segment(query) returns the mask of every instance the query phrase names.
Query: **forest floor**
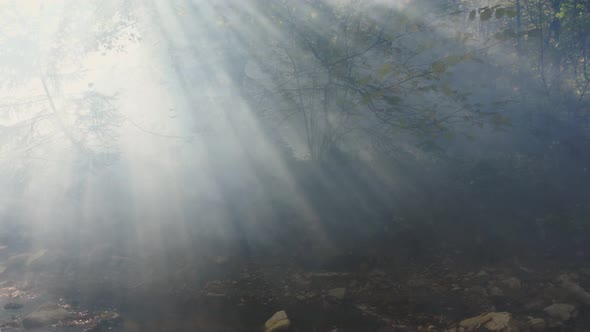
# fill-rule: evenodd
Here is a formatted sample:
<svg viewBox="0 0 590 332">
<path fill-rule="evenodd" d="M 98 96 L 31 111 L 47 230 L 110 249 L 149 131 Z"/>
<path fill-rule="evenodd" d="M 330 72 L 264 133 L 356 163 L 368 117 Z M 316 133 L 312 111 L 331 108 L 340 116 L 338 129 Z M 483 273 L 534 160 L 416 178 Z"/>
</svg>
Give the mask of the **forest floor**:
<svg viewBox="0 0 590 332">
<path fill-rule="evenodd" d="M 236 260 L 219 256 L 200 269 L 215 269 L 219 272 L 197 284 L 169 280 L 143 284 L 140 290 L 119 292 L 119 296 L 114 295 L 107 281 L 89 296 L 63 290 L 75 285 L 66 283 L 56 287 L 56 280 L 63 280 L 63 273 L 56 277 L 46 265 L 35 266 L 51 253 L 44 250 L 31 253 L 12 253 L 6 257 L 0 278 L 0 331 L 85 331 L 89 332 L 116 331 L 134 332 L 179 331 L 229 332 L 264 331 L 265 322 L 277 312 L 284 311 L 289 321 L 289 332 L 400 331 L 590 331 L 590 284 L 590 261 L 582 256 L 519 259 L 513 258 L 485 264 L 464 261 L 461 253 L 437 253 L 430 257 L 400 262 L 366 256 L 355 257 L 348 255 L 333 257 L 323 265 L 312 267 L 289 260 L 268 262 Z M 85 275 L 86 283 L 100 285 L 104 274 Z"/>
</svg>

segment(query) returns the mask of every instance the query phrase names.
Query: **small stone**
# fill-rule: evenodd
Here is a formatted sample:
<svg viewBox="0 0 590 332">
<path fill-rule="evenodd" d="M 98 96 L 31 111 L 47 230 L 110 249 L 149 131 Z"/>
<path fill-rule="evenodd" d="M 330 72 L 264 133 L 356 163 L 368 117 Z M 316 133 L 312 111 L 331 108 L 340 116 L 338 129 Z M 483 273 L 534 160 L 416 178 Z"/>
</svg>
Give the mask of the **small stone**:
<svg viewBox="0 0 590 332">
<path fill-rule="evenodd" d="M 479 271 L 476 275 L 476 277 L 484 277 L 490 275 L 484 270 Z"/>
<path fill-rule="evenodd" d="M 546 327 L 546 323 L 544 319 L 540 318 L 531 318 L 533 317 L 529 318 L 528 323 L 529 329 L 533 332 L 540 332 L 544 331 Z"/>
<path fill-rule="evenodd" d="M 117 312 L 111 311 L 105 311 L 100 314 L 94 318 L 94 325 L 83 332 L 97 332 L 110 331 L 113 327 L 118 325 L 122 323 L 123 321 L 122 317 Z"/>
<path fill-rule="evenodd" d="M 299 274 L 295 274 L 293 277 L 294 282 L 299 285 L 302 286 L 306 286 L 310 284 L 311 282 L 310 280 Z"/>
<path fill-rule="evenodd" d="M 341 300 L 345 297 L 346 293 L 346 288 L 333 288 L 328 291 L 328 295 L 339 300 Z"/>
<path fill-rule="evenodd" d="M 290 326 L 290 321 L 285 311 L 283 310 L 275 313 L 270 319 L 266 321 L 265 326 L 265 332 L 278 332 L 287 331 Z"/>
<path fill-rule="evenodd" d="M 506 279 L 501 282 L 504 286 L 512 290 L 517 290 L 521 288 L 521 283 L 519 279 L 514 277 L 509 277 L 511 278 Z"/>
<path fill-rule="evenodd" d="M 123 320 L 119 313 L 112 311 L 105 311 L 96 317 L 95 319 L 98 323 L 103 324 L 107 324 L 109 325 L 121 323 Z"/>
<path fill-rule="evenodd" d="M 514 332 L 518 331 L 518 329 L 513 321 L 510 313 L 506 312 L 489 312 L 491 313 L 484 314 L 474 317 L 466 319 L 460 322 L 459 326 L 465 330 L 463 331 L 477 331 L 502 332 Z"/>
<path fill-rule="evenodd" d="M 562 321 L 566 321 L 577 316 L 578 312 L 575 306 L 569 304 L 561 303 L 557 303 L 549 306 L 543 309 L 545 313 L 546 313 L 551 317 L 558 320 Z"/>
<path fill-rule="evenodd" d="M 502 291 L 499 287 L 495 286 L 493 286 L 489 288 L 489 295 L 492 296 L 496 297 L 503 296 L 503 292 Z"/>
</svg>

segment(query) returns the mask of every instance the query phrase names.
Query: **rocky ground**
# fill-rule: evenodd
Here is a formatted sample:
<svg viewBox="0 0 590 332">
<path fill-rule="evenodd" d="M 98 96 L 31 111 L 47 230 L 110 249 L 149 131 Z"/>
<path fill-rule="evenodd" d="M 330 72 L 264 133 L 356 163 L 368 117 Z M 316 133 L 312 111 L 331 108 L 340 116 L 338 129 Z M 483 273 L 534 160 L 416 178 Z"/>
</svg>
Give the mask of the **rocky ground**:
<svg viewBox="0 0 590 332">
<path fill-rule="evenodd" d="M 128 332 L 143 331 L 296 331 L 300 332 L 397 331 L 590 331 L 590 261 L 578 258 L 570 260 L 558 259 L 519 260 L 512 258 L 489 264 L 462 263 L 461 254 L 440 254 L 430 259 L 399 264 L 392 260 L 350 256 L 334 257 L 332 261 L 343 261 L 351 264 L 325 264 L 313 267 L 297 264 L 292 260 L 277 260 L 263 263 L 256 260 L 240 261 L 224 256 L 215 256 L 191 271 L 189 267 L 170 266 L 170 277 L 163 279 L 128 278 L 126 283 L 117 283 L 122 274 L 133 274 L 132 263 L 118 256 L 103 257 L 106 269 L 99 273 L 71 273 L 71 259 L 49 249 L 22 253 L 12 252 L 4 255 L 4 262 L 0 267 L 0 331 L 123 331 Z M 189 281 L 204 270 L 217 271 L 193 283 Z"/>
</svg>

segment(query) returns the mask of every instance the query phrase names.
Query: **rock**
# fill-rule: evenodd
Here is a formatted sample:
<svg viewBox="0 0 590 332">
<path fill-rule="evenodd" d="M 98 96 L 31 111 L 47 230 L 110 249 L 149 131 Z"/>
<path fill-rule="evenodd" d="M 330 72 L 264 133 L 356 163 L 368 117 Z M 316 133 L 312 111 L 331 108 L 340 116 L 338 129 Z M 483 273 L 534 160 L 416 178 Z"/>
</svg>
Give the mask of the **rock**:
<svg viewBox="0 0 590 332">
<path fill-rule="evenodd" d="M 113 327 L 122 323 L 123 321 L 122 317 L 116 312 L 112 311 L 105 311 L 94 318 L 94 323 L 91 327 L 84 330 L 84 332 L 104 332 L 112 330 Z"/>
<path fill-rule="evenodd" d="M 489 288 L 488 293 L 491 296 L 496 297 L 500 297 L 504 295 L 502 291 L 499 287 L 495 286 L 493 286 Z"/>
<path fill-rule="evenodd" d="M 105 311 L 96 317 L 95 320 L 100 323 L 107 324 L 117 324 L 123 321 L 122 317 L 117 312 L 111 311 Z"/>
<path fill-rule="evenodd" d="M 360 311 L 365 312 L 369 311 L 368 310 L 368 307 L 365 305 L 358 305 L 356 306 Z"/>
<path fill-rule="evenodd" d="M 566 321 L 577 316 L 578 311 L 574 305 L 562 303 L 557 303 L 549 306 L 543 309 L 544 312 L 548 314 L 552 318 L 561 321 Z"/>
<path fill-rule="evenodd" d="M 285 311 L 283 310 L 275 313 L 270 319 L 266 321 L 265 326 L 265 332 L 278 332 L 287 331 L 290 326 L 290 321 Z"/>
<path fill-rule="evenodd" d="M 17 310 L 22 308 L 23 306 L 23 305 L 19 303 L 9 302 L 4 305 L 4 309 L 7 310 Z"/>
<path fill-rule="evenodd" d="M 540 332 L 544 331 L 546 327 L 546 323 L 544 319 L 540 318 L 534 318 L 530 317 L 528 321 L 528 326 L 531 332 Z"/>
<path fill-rule="evenodd" d="M 306 286 L 310 284 L 311 282 L 310 280 L 299 274 L 295 274 L 293 277 L 293 281 L 298 285 L 302 286 Z"/>
<path fill-rule="evenodd" d="M 40 307 L 35 311 L 28 314 L 22 319 L 22 326 L 26 329 L 30 329 L 37 328 L 57 323 L 61 321 L 69 319 L 74 317 L 74 314 L 59 306 L 55 304 L 45 304 Z"/>
<path fill-rule="evenodd" d="M 489 275 L 485 270 L 482 270 L 480 271 L 474 276 L 479 277 L 485 277 Z"/>
<path fill-rule="evenodd" d="M 328 295 L 339 300 L 345 299 L 344 298 L 346 294 L 346 288 L 333 288 L 328 291 Z"/>
<path fill-rule="evenodd" d="M 13 319 L 4 323 L 2 323 L 1 327 L 14 328 L 19 328 L 20 326 L 20 321 L 19 323 L 18 319 Z"/>
<path fill-rule="evenodd" d="M 42 249 L 38 251 L 37 252 L 29 254 L 29 258 L 28 256 L 26 263 L 26 266 L 31 266 L 35 264 L 44 256 L 45 256 L 48 250 L 46 249 Z"/>
<path fill-rule="evenodd" d="M 6 267 L 9 268 L 15 268 L 25 266 L 27 262 L 31 255 L 30 253 L 23 253 L 19 254 L 13 255 L 8 258 L 6 262 Z"/>
<path fill-rule="evenodd" d="M 519 279 L 514 277 L 511 277 L 501 281 L 501 284 L 507 288 L 513 290 L 517 290 L 521 288 L 521 283 Z"/>
<path fill-rule="evenodd" d="M 507 312 L 492 312 L 484 314 L 478 316 L 466 319 L 460 322 L 460 327 L 464 329 L 465 332 L 472 331 L 501 332 L 518 332 L 516 325 L 512 319 L 511 314 Z"/>
<path fill-rule="evenodd" d="M 46 255 L 47 251 L 46 249 L 43 249 L 33 253 L 23 253 L 15 255 L 9 257 L 5 264 L 0 266 L 0 274 L 7 270 L 11 271 L 25 268 L 36 267 L 44 256 Z"/>
<path fill-rule="evenodd" d="M 17 286 L 15 282 L 10 280 L 5 281 L 0 283 L 0 288 L 13 288 Z"/>
<path fill-rule="evenodd" d="M 573 281 L 566 275 L 563 275 L 559 277 L 562 287 L 578 301 L 586 305 L 590 305 L 590 293 L 583 289 L 580 285 Z"/>
</svg>

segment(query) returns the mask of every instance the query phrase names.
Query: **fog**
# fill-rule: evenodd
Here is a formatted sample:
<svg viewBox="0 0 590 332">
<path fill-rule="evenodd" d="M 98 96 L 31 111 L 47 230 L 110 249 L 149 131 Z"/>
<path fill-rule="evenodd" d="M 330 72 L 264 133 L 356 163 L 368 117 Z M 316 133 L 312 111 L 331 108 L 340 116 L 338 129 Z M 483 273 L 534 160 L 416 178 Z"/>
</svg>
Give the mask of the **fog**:
<svg viewBox="0 0 590 332">
<path fill-rule="evenodd" d="M 548 327 L 577 332 L 588 326 L 585 263 L 588 247 L 589 77 L 588 5 L 574 1 L 321 1 L 233 1 L 185 0 L 163 1 L 0 1 L 0 280 L 38 300 L 23 301 L 24 310 L 1 320 L 17 322 L 8 329 L 31 328 L 30 320 L 45 302 L 58 303 L 60 309 L 87 313 L 74 325 L 72 316 L 32 326 L 60 331 L 69 328 L 132 331 L 253 331 L 274 313 L 287 309 L 289 331 L 386 331 L 378 328 L 434 326 L 436 331 L 459 326 L 471 331 L 463 319 L 485 312 L 510 312 L 516 321 L 543 314 Z M 440 268 L 444 275 L 499 271 L 511 265 L 513 269 L 486 284 L 493 288 L 512 276 L 534 289 L 522 271 L 550 270 L 575 284 L 579 293 L 541 299 L 542 304 L 568 302 L 581 312 L 576 320 L 558 319 L 547 310 L 526 311 L 517 291 L 510 291 L 483 304 L 462 303 L 437 322 L 424 317 L 458 303 L 437 293 L 421 297 L 413 289 L 405 302 L 384 302 L 361 292 L 384 280 L 422 280 L 419 271 Z M 353 281 L 299 282 L 301 274 L 313 279 L 316 272 Z M 266 295 L 260 295 L 241 282 L 258 273 Z M 123 316 L 122 322 L 89 316 L 107 309 Z M 222 315 L 208 318 L 216 324 L 203 323 L 210 311 L 228 312 L 227 326 Z M 228 282 L 219 301 L 210 287 Z M 299 286 L 277 286 L 280 280 L 292 280 Z M 174 327 L 163 317 L 174 312 Z M 281 330 L 267 324 L 266 332 Z"/>
</svg>

